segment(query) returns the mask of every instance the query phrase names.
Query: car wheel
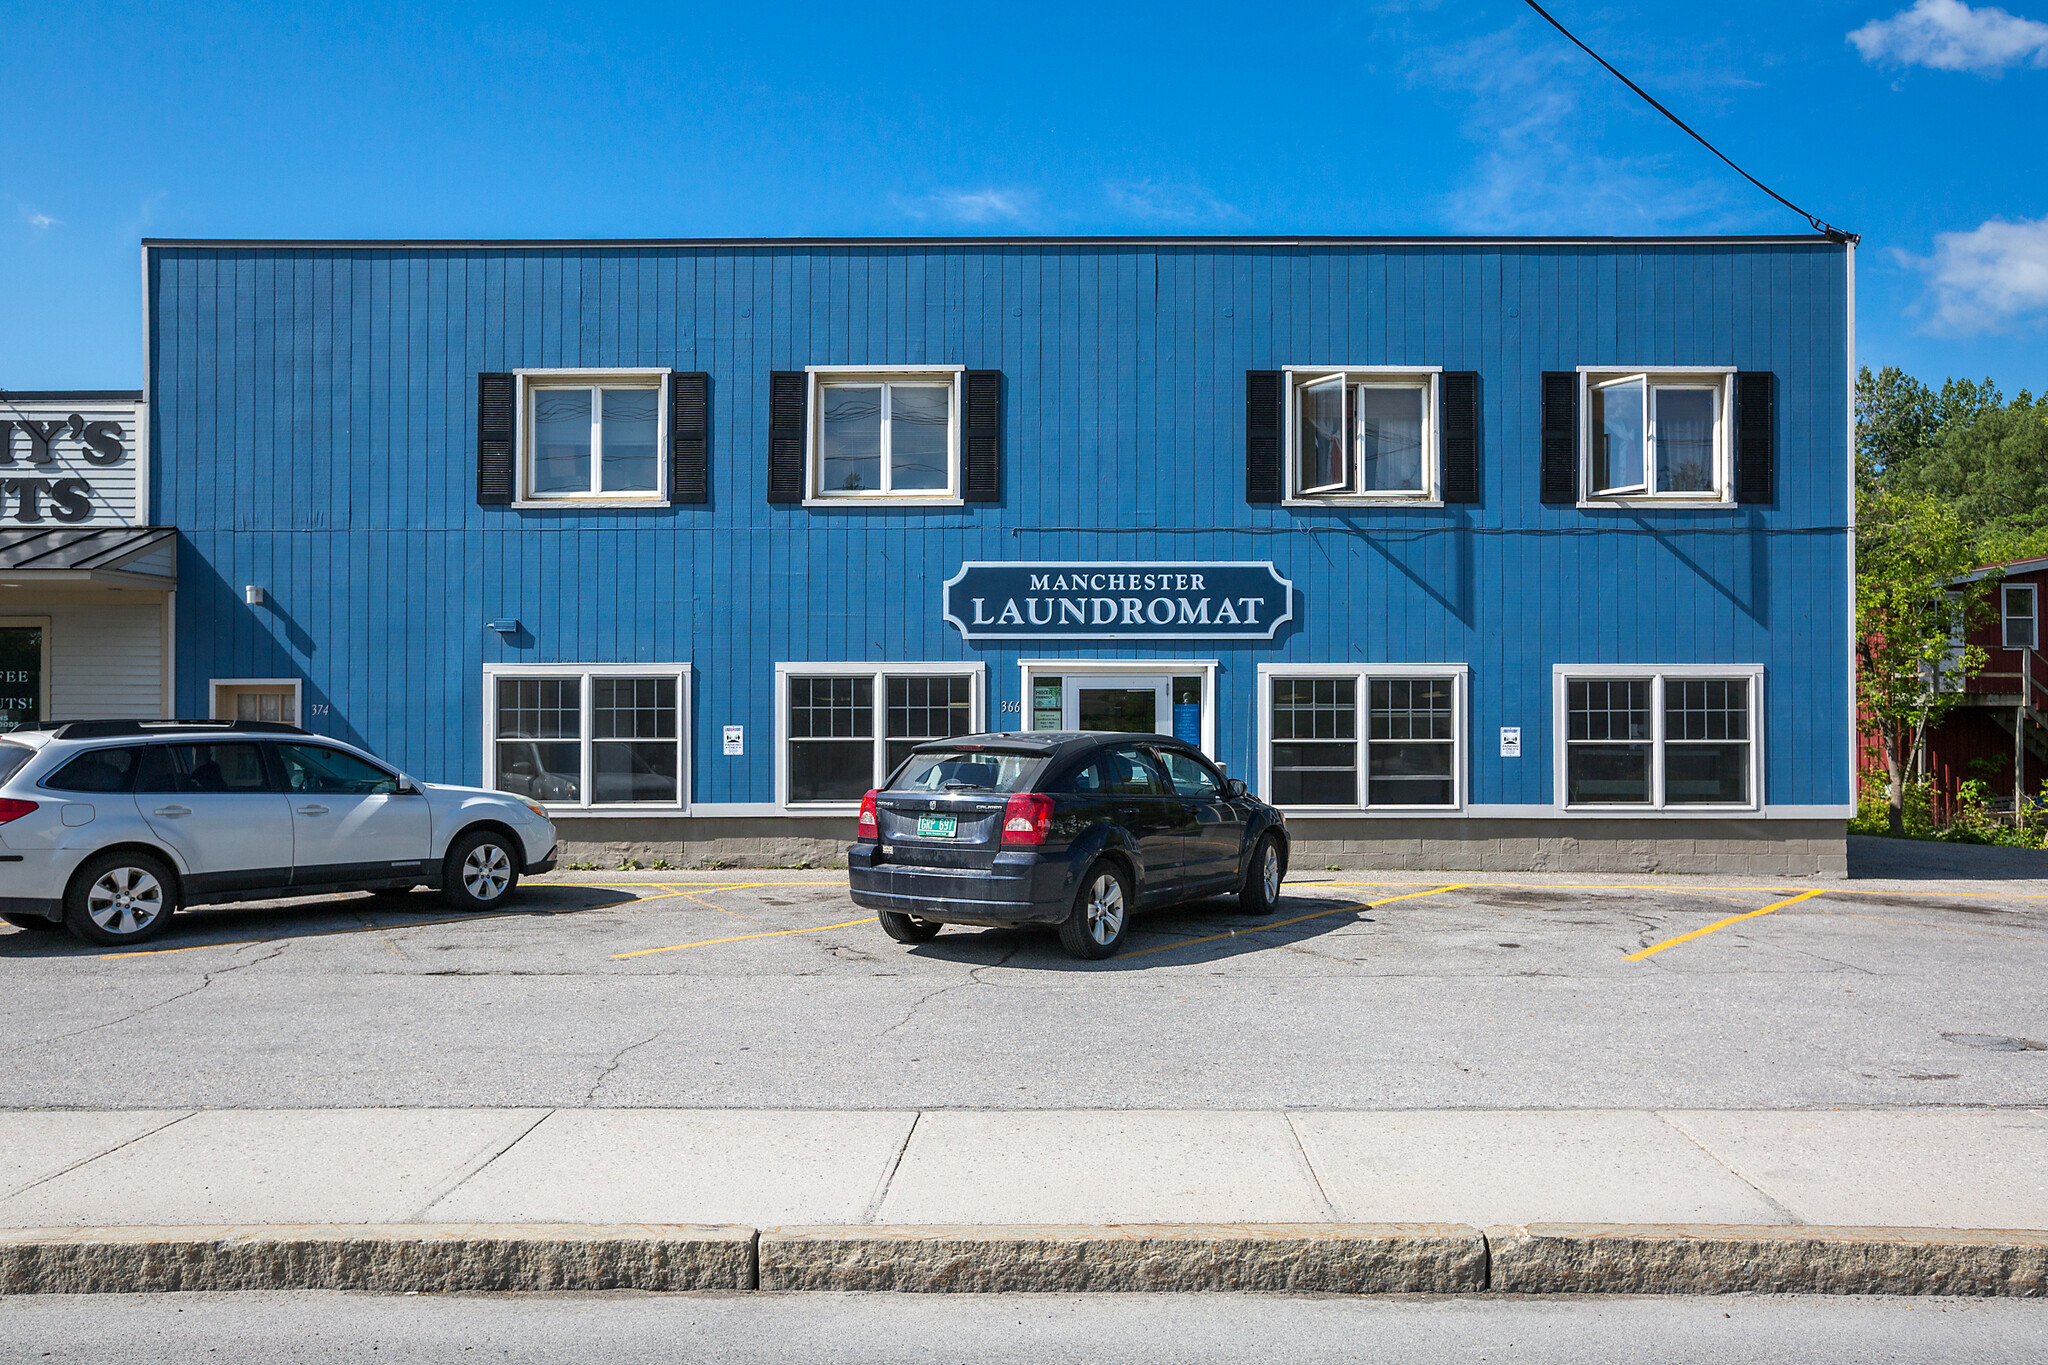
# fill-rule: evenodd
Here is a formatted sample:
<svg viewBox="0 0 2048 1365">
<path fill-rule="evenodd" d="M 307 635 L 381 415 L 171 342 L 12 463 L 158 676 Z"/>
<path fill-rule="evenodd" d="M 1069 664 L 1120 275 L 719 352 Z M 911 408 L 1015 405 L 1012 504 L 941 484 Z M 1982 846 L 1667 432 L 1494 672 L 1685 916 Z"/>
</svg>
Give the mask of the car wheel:
<svg viewBox="0 0 2048 1365">
<path fill-rule="evenodd" d="M 1104 959 L 1115 953 L 1121 945 L 1128 927 L 1133 901 L 1128 876 L 1114 863 L 1104 859 L 1094 864 L 1084 877 L 1071 912 L 1059 929 L 1062 946 L 1070 955 L 1085 959 Z"/>
<path fill-rule="evenodd" d="M 1238 897 L 1242 913 L 1254 916 L 1270 915 L 1276 906 L 1285 869 L 1277 841 L 1270 834 L 1261 838 L 1255 849 Z"/>
<path fill-rule="evenodd" d="M 884 932 L 894 941 L 906 944 L 916 944 L 928 942 L 940 932 L 943 924 L 900 913 L 885 910 L 878 912 L 877 918 Z"/>
<path fill-rule="evenodd" d="M 32 932 L 53 932 L 65 930 L 66 925 L 61 921 L 52 921 L 39 916 L 9 913 L 0 913 L 0 922 L 4 922 L 16 928 Z"/>
<path fill-rule="evenodd" d="M 116 946 L 142 942 L 155 936 L 165 928 L 176 908 L 173 876 L 166 864 L 148 854 L 116 852 L 90 858 L 73 878 L 64 900 L 64 924 L 78 937 L 101 946 Z"/>
<path fill-rule="evenodd" d="M 495 908 L 505 902 L 517 885 L 519 875 L 515 842 L 504 835 L 490 830 L 480 830 L 459 837 L 445 857 L 441 890 L 444 901 L 453 909 L 460 911 L 477 911 Z"/>
</svg>

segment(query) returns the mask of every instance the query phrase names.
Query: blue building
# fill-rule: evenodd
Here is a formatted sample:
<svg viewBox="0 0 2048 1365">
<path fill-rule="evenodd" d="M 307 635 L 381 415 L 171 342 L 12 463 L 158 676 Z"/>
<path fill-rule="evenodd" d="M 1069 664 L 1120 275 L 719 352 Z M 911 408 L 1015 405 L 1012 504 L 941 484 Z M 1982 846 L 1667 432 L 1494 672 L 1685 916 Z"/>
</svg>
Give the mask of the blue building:
<svg viewBox="0 0 2048 1365">
<path fill-rule="evenodd" d="M 1302 865 L 1840 872 L 1852 792 L 1851 422 L 1853 245 L 1819 237 L 1695 239 L 1137 239 L 146 243 L 148 507 L 177 534 L 174 711 L 283 717 L 370 746 L 422 778 L 505 787 L 551 803 L 573 857 L 786 862 L 839 854 L 859 799 L 917 739 L 984 729 L 1127 728 L 1184 734 L 1289 812 Z"/>
</svg>

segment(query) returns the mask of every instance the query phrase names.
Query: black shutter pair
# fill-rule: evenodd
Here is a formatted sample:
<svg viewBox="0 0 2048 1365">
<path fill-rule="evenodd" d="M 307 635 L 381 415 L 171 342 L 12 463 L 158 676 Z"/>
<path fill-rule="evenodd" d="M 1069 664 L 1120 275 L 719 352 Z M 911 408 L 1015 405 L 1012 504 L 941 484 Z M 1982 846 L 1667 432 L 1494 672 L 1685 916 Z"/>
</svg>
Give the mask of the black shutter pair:
<svg viewBox="0 0 2048 1365">
<path fill-rule="evenodd" d="M 1738 504 L 1768 504 L 1774 502 L 1775 376 L 1770 371 L 1745 371 L 1735 375 L 1735 493 Z M 1543 503 L 1571 505 L 1578 501 L 1580 471 L 1578 402 L 1580 378 L 1576 372 L 1543 372 L 1542 383 L 1540 497 Z"/>
<path fill-rule="evenodd" d="M 1001 415 L 1002 373 L 998 370 L 969 370 L 964 373 L 962 498 L 968 502 L 997 502 L 1001 495 Z M 774 371 L 770 373 L 767 501 L 772 504 L 801 504 L 805 491 L 805 440 L 808 375 L 801 371 Z"/>
<path fill-rule="evenodd" d="M 701 505 L 708 502 L 708 372 L 675 372 L 670 377 L 670 503 L 676 505 Z M 506 506 L 516 498 L 516 475 L 514 455 L 516 421 L 515 376 L 509 373 L 485 373 L 478 375 L 477 464 L 477 504 L 484 506 Z"/>
<path fill-rule="evenodd" d="M 1283 439 L 1285 427 L 1286 384 L 1284 371 L 1246 371 L 1246 502 L 1252 505 L 1282 503 L 1285 491 Z M 1446 504 L 1479 503 L 1478 372 L 1449 370 L 1441 375 L 1441 497 Z"/>
</svg>

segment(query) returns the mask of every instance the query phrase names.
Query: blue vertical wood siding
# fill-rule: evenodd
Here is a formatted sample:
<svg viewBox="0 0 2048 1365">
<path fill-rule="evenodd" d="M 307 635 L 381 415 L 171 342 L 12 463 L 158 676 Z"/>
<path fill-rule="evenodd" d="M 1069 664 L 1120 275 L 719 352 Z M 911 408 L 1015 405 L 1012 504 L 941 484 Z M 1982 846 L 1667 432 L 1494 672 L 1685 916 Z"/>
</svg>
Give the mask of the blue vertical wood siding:
<svg viewBox="0 0 2048 1365">
<path fill-rule="evenodd" d="M 480 781 L 485 662 L 689 661 L 697 670 L 692 746 L 695 802 L 773 800 L 773 665 L 797 660 L 986 660 L 992 723 L 1019 693 L 1019 657 L 1219 658 L 1218 754 L 1236 773 L 1256 773 L 1256 666 L 1263 662 L 1470 663 L 1472 801 L 1550 803 L 1554 663 L 1761 663 L 1766 667 L 1766 800 L 1775 806 L 1849 802 L 1846 248 L 1822 242 L 1648 244 L 771 244 L 463 248 L 156 246 L 148 252 L 154 508 L 180 530 L 178 713 L 203 715 L 209 677 L 303 676 L 315 727 L 362 742 L 424 777 Z M 1585 511 L 1538 502 L 1539 373 L 1593 365 L 1730 365 L 1777 375 L 1777 504 L 1720 511 Z M 959 364 L 1004 372 L 1003 501 L 929 512 L 771 507 L 764 501 L 768 372 L 822 364 Z M 1300 510 L 1244 504 L 1243 371 L 1292 364 L 1433 364 L 1480 372 L 1481 502 L 1439 509 Z M 657 366 L 711 373 L 710 498 L 704 506 L 584 513 L 477 507 L 474 501 L 477 372 L 576 366 Z M 970 646 L 939 619 L 939 585 L 966 559 L 1271 559 L 1298 587 L 1297 622 L 1270 644 Z M 748 727 L 746 758 L 720 756 L 724 724 Z M 1524 758 L 1498 758 L 1498 726 L 1521 726 Z M 484 629 L 496 617 L 520 619 L 523 644 Z M 244 606 L 242 584 L 265 586 L 265 606 Z"/>
</svg>

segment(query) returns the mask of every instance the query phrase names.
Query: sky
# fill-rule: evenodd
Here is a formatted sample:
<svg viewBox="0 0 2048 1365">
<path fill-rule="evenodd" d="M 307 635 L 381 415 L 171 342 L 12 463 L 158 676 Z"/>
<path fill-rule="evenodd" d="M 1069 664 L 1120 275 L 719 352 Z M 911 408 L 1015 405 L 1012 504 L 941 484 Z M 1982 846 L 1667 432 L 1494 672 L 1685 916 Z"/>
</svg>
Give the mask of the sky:
<svg viewBox="0 0 2048 1365">
<path fill-rule="evenodd" d="M 1806 232 L 1807 224 L 1716 161 L 1521 4 L 1500 0 L 1398 0 L 1286 10 L 1254 5 L 581 5 L 119 4 L 0 1 L 0 389 L 134 387 L 141 385 L 140 238 L 621 237 L 1047 234 L 1662 234 Z M 1715 5 L 1554 0 L 1551 13 L 1751 173 L 1819 217 L 1858 234 L 1858 361 L 1926 378 L 1991 376 L 2010 391 L 2048 389 L 2048 0 L 2020 0 L 2017 11 L 1948 0 L 1727 0 Z"/>
</svg>

